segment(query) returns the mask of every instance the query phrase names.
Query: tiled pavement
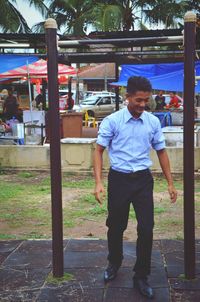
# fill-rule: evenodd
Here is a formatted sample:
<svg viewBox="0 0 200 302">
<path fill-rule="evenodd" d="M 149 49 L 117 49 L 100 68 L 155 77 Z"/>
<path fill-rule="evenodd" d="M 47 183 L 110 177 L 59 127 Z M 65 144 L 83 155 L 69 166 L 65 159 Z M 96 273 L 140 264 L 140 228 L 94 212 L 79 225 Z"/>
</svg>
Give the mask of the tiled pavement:
<svg viewBox="0 0 200 302">
<path fill-rule="evenodd" d="M 52 255 L 51 246 L 51 241 L 44 240 L 24 241 L 0 241 L 0 301 L 11 301 L 16 302 L 20 301 L 79 302 L 142 302 L 147 300 L 139 295 L 132 285 L 132 269 L 135 259 L 135 244 L 128 242 L 124 242 L 124 260 L 122 265 L 115 280 L 105 285 L 102 278 L 106 264 L 107 250 L 107 242 L 102 240 L 72 239 L 64 241 L 64 271 L 71 274 L 73 277 L 71 281 L 65 281 L 57 284 L 47 281 L 47 277 L 52 270 L 52 266 L 51 259 Z M 196 279 L 191 281 L 187 281 L 182 278 L 184 272 L 183 241 L 159 240 L 154 242 L 152 258 L 152 273 L 149 281 L 155 292 L 155 297 L 153 301 L 160 302 L 195 302 L 200 301 L 200 240 L 196 241 Z"/>
</svg>

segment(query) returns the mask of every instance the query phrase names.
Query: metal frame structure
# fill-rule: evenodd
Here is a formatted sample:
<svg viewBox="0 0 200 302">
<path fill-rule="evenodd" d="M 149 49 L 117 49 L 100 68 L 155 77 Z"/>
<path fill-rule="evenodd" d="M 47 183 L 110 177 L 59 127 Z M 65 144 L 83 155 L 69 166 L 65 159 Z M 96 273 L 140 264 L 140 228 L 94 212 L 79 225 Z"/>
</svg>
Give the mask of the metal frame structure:
<svg viewBox="0 0 200 302">
<path fill-rule="evenodd" d="M 136 38 L 130 37 L 93 39 L 58 41 L 56 47 L 56 22 L 52 18 L 46 21 L 47 48 L 48 68 L 48 80 L 51 84 L 49 88 L 49 95 L 50 101 L 58 99 L 58 93 L 56 77 L 57 75 L 57 66 L 58 58 L 69 64 L 76 62 L 114 62 L 116 63 L 116 80 L 118 80 L 118 64 L 127 60 L 131 63 L 137 61 L 141 64 L 146 62 L 146 59 L 152 63 L 155 58 L 149 56 L 149 52 L 142 51 L 138 53 L 138 49 L 134 52 L 133 47 L 143 46 L 143 48 L 150 45 L 163 46 L 168 46 L 171 40 L 176 47 L 175 51 L 169 50 L 173 57 L 168 58 L 168 53 L 164 52 L 165 60 L 176 61 L 184 61 L 184 102 L 185 106 L 184 115 L 184 238 L 185 266 L 185 275 L 187 279 L 193 279 L 195 276 L 195 234 L 194 211 L 194 136 L 190 134 L 194 132 L 194 98 L 195 76 L 194 70 L 195 60 L 196 14 L 189 12 L 185 15 L 184 32 L 184 36 L 176 35 L 172 37 L 158 37 Z M 54 126 L 54 132 L 52 129 L 50 138 L 51 154 L 52 196 L 52 218 L 53 240 L 53 273 L 55 277 L 59 277 L 63 275 L 63 255 L 62 222 L 61 178 L 60 169 L 61 165 L 59 151 L 59 135 L 58 102 L 51 102 L 58 104 L 50 106 L 50 124 Z M 124 46 L 125 42 L 128 44 L 126 53 L 119 54 L 115 51 L 113 53 L 113 48 Z M 59 57 L 57 51 L 57 46 L 67 48 L 68 52 Z M 87 51 L 80 53 L 74 53 L 69 50 L 75 47 L 83 52 L 83 44 Z M 96 53 L 93 49 L 99 49 L 100 44 L 104 49 L 101 53 Z M 117 102 L 116 109 L 119 109 L 119 103 Z M 118 87 L 115 94 L 119 95 Z M 110 50 L 105 52 L 106 48 Z M 158 58 L 159 63 L 162 60 Z M 158 50 L 155 51 L 157 56 Z"/>
</svg>

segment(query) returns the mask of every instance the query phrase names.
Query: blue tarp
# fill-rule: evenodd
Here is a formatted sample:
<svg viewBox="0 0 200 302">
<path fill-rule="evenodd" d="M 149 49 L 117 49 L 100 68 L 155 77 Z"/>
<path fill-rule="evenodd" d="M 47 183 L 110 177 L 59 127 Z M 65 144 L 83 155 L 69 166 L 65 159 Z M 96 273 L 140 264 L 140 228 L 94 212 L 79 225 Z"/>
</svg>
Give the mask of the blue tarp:
<svg viewBox="0 0 200 302">
<path fill-rule="evenodd" d="M 155 64 L 133 65 L 121 65 L 122 69 L 120 75 L 119 81 L 111 83 L 111 85 L 123 86 L 127 86 L 127 81 L 130 76 L 142 76 L 146 77 L 151 81 L 153 89 L 172 91 L 183 91 L 184 67 L 184 63 L 164 63 L 162 64 Z M 200 62 L 198 61 L 195 65 L 196 75 L 200 76 Z M 200 81 L 198 81 L 198 85 L 195 86 L 195 91 L 200 93 Z"/>
<path fill-rule="evenodd" d="M 0 73 L 2 73 L 13 69 L 18 67 L 26 65 L 28 60 L 28 64 L 31 63 L 35 62 L 39 60 L 39 57 L 35 56 L 19 55 L 1 54 L 3 55 L 0 55 Z"/>
</svg>

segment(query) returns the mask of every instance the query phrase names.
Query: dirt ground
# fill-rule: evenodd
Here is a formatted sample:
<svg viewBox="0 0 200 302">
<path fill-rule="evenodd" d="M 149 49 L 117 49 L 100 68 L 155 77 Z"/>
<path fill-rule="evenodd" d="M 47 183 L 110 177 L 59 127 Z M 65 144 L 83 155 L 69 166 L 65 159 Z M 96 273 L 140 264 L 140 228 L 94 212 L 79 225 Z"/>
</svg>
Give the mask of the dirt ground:
<svg viewBox="0 0 200 302">
<path fill-rule="evenodd" d="M 175 205 L 170 205 L 168 194 L 168 192 L 155 192 L 154 195 L 155 206 L 162 208 L 164 213 L 156 213 L 155 218 L 154 239 L 161 239 L 165 238 L 174 239 L 183 239 L 183 208 L 182 201 Z M 105 225 L 106 215 L 101 215 L 103 216 L 90 218 L 84 217 L 79 217 L 76 221 L 76 225 L 71 227 L 64 227 L 64 238 L 80 238 L 89 237 L 106 239 L 107 228 Z M 93 189 L 85 189 L 69 188 L 63 187 L 62 192 L 63 209 L 74 204 L 72 203 L 80 199 L 82 195 L 93 193 Z M 48 172 L 37 173 L 34 177 L 24 179 L 17 177 L 17 173 L 12 173 L 0 175 L 0 181 L 3 180 L 7 182 L 34 184 L 39 183 L 46 178 L 49 174 Z M 124 240 L 136 240 L 137 235 L 136 230 L 137 225 L 135 218 L 129 218 L 129 222 L 127 230 L 124 233 Z M 40 202 L 41 206 L 50 211 L 51 199 L 51 194 L 45 194 Z M 33 228 L 33 224 L 31 223 L 27 226 L 16 227 L 13 231 L 16 236 L 21 235 L 26 228 L 27 233 Z M 200 238 L 200 226 L 198 222 L 196 226 L 196 234 L 197 238 Z M 84 176 L 70 176 L 70 179 L 77 181 L 84 178 Z M 46 229 L 44 228 L 45 236 L 51 237 L 51 228 Z M 1 229 L 4 229 L 4 233 L 6 233 L 6 223 L 2 222 L 0 224 Z M 196 220 L 200 222 L 200 213 L 196 212 Z M 182 199 L 183 192 L 179 190 L 177 195 Z M 200 198 L 199 192 L 196 197 Z M 165 207 L 167 208 L 166 213 L 165 212 Z M 8 234 L 10 234 L 9 230 Z"/>
</svg>

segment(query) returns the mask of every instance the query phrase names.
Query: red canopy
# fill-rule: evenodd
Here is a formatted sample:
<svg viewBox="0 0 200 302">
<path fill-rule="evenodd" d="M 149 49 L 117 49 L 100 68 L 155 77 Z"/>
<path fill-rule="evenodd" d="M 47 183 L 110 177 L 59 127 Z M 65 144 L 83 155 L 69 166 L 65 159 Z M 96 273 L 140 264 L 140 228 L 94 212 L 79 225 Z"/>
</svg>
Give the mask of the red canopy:
<svg viewBox="0 0 200 302">
<path fill-rule="evenodd" d="M 16 78 L 27 77 L 29 73 L 29 77 L 32 78 L 46 78 L 47 76 L 47 63 L 45 60 L 41 59 L 31 64 L 25 65 L 6 72 L 1 73 L 0 76 L 1 80 L 3 78 L 7 79 L 10 78 Z M 62 64 L 58 64 L 58 75 L 74 75 L 76 74 L 76 70 L 73 67 Z"/>
</svg>

